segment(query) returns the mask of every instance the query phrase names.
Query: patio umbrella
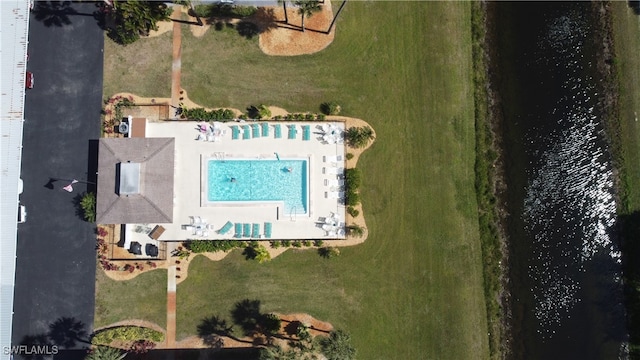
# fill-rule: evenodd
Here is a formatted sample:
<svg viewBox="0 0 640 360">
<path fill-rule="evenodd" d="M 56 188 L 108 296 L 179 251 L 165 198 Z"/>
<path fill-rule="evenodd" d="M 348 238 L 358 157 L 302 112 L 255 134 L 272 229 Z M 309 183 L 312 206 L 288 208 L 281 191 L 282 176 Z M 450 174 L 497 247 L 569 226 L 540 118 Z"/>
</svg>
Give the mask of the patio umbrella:
<svg viewBox="0 0 640 360">
<path fill-rule="evenodd" d="M 140 243 L 136 242 L 132 242 L 129 251 L 132 253 L 136 255 L 141 255 L 142 253 L 142 248 Z"/>
</svg>

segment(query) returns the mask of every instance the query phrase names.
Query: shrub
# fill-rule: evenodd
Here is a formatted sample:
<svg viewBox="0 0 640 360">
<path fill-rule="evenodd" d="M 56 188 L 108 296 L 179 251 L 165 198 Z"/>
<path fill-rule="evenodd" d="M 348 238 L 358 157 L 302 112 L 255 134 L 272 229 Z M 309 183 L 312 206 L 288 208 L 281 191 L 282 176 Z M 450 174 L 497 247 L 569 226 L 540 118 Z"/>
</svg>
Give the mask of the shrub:
<svg viewBox="0 0 640 360">
<path fill-rule="evenodd" d="M 315 115 L 310 113 L 309 113 L 305 115 L 305 120 L 310 121 L 315 120 Z"/>
<path fill-rule="evenodd" d="M 326 119 L 326 115 L 324 114 L 317 114 L 316 116 L 316 120 L 320 121 L 324 121 Z"/>
<path fill-rule="evenodd" d="M 282 240 L 281 243 L 283 247 L 290 247 L 291 245 L 291 241 L 289 240 Z"/>
<path fill-rule="evenodd" d="M 92 338 L 91 343 L 95 345 L 110 345 L 114 340 L 125 341 L 132 341 L 147 340 L 155 342 L 160 342 L 164 340 L 164 334 L 158 331 L 149 328 L 134 326 L 120 326 L 106 329 L 96 332 Z"/>
<path fill-rule="evenodd" d="M 354 154 L 352 153 L 347 153 L 345 157 L 347 160 L 351 160 L 354 156 Z"/>
<path fill-rule="evenodd" d="M 270 246 L 275 249 L 279 248 L 281 245 L 280 241 L 274 240 L 275 241 L 270 241 Z"/>
<path fill-rule="evenodd" d="M 302 247 L 302 242 L 299 240 L 295 240 L 294 242 L 293 240 L 292 246 L 298 248 Z"/>
<path fill-rule="evenodd" d="M 346 184 L 347 188 L 350 188 L 354 190 L 358 190 L 361 185 L 362 181 L 362 176 L 361 171 L 357 168 L 348 168 L 345 172 L 345 176 Z"/>
<path fill-rule="evenodd" d="M 312 242 L 309 240 L 305 240 L 302 242 L 303 246 L 308 247 L 312 246 Z"/>
<path fill-rule="evenodd" d="M 333 102 L 326 102 L 321 104 L 320 107 L 321 112 L 326 115 L 337 115 L 339 114 L 341 110 L 341 106 L 337 104 L 338 103 L 331 101 Z"/>
<path fill-rule="evenodd" d="M 216 17 L 226 17 L 241 18 L 250 16 L 256 13 L 257 8 L 253 6 L 243 6 L 219 3 L 212 4 L 206 4 L 196 5 L 194 9 L 196 14 L 201 17 L 209 18 Z"/>
<path fill-rule="evenodd" d="M 276 335 L 280 331 L 281 325 L 281 320 L 277 315 L 273 314 L 266 314 L 262 316 L 261 323 L 262 332 L 268 336 L 272 336 Z"/>
<path fill-rule="evenodd" d="M 364 234 L 364 228 L 356 224 L 352 224 L 346 227 L 347 231 L 348 234 L 353 236 L 362 237 Z"/>
<path fill-rule="evenodd" d="M 340 252 L 338 248 L 334 247 L 320 247 L 318 250 L 318 254 L 322 257 L 328 259 L 330 259 L 336 257 L 340 255 Z"/>
<path fill-rule="evenodd" d="M 320 239 L 316 239 L 318 240 L 314 240 L 314 246 L 321 247 L 323 245 L 324 241 Z"/>
<path fill-rule="evenodd" d="M 357 217 L 359 215 L 359 211 L 352 206 L 348 206 L 347 209 L 347 213 L 353 217 Z"/>
<path fill-rule="evenodd" d="M 376 138 L 373 134 L 373 130 L 368 126 L 364 127 L 351 127 L 346 130 L 345 134 L 345 138 L 349 146 L 356 148 L 362 148 L 366 146 L 372 140 Z"/>
<path fill-rule="evenodd" d="M 196 253 L 211 252 L 216 252 L 220 251 L 227 252 L 236 248 L 241 248 L 247 246 L 243 241 L 235 240 L 191 240 L 185 243 L 185 247 L 192 252 Z"/>
<path fill-rule="evenodd" d="M 189 250 L 181 246 L 173 250 L 172 255 L 172 256 L 177 257 L 182 260 L 183 259 L 188 259 L 191 253 Z"/>
<path fill-rule="evenodd" d="M 228 109 L 218 109 L 209 111 L 203 108 L 192 108 L 194 109 L 183 108 L 181 116 L 185 119 L 200 121 L 226 121 L 231 120 L 235 118 L 235 114 L 232 110 Z"/>
<path fill-rule="evenodd" d="M 247 260 L 256 260 L 261 263 L 271 260 L 270 255 L 265 247 L 261 245 L 256 245 L 254 246 L 247 246 L 243 252 L 243 254 Z"/>
<path fill-rule="evenodd" d="M 267 119 L 271 117 L 271 111 L 266 105 L 262 104 L 257 106 L 254 105 L 247 108 L 247 113 L 250 118 L 255 119 Z"/>
<path fill-rule="evenodd" d="M 360 198 L 359 193 L 350 188 L 347 188 L 347 190 L 345 194 L 345 203 L 348 207 L 352 207 L 358 205 L 360 202 Z"/>
<path fill-rule="evenodd" d="M 80 200 L 80 205 L 82 209 L 84 216 L 85 220 L 92 223 L 96 221 L 96 198 L 94 193 L 89 192 L 83 194 Z"/>
<path fill-rule="evenodd" d="M 155 343 L 148 340 L 138 340 L 133 343 L 130 347 L 130 351 L 137 354 L 141 354 L 146 353 L 150 350 L 154 348 L 155 348 L 156 344 Z"/>
</svg>

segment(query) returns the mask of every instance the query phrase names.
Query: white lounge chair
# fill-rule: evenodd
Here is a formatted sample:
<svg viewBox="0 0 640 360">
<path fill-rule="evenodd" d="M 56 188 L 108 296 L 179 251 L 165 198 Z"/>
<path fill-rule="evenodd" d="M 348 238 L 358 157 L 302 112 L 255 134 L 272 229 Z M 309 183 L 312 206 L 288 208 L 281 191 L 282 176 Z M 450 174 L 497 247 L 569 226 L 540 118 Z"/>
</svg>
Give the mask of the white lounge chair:
<svg viewBox="0 0 640 360">
<path fill-rule="evenodd" d="M 343 179 L 325 179 L 325 184 L 326 186 L 339 187 L 344 186 L 345 183 Z"/>
<path fill-rule="evenodd" d="M 329 167 L 327 168 L 323 168 L 325 174 L 336 175 L 343 175 L 344 171 L 344 168 Z"/>
<path fill-rule="evenodd" d="M 323 159 L 324 162 L 339 162 L 343 161 L 343 159 L 342 155 L 338 155 L 334 156 L 324 156 Z"/>
<path fill-rule="evenodd" d="M 344 192 L 329 192 L 329 199 L 340 199 L 344 198 Z"/>
</svg>

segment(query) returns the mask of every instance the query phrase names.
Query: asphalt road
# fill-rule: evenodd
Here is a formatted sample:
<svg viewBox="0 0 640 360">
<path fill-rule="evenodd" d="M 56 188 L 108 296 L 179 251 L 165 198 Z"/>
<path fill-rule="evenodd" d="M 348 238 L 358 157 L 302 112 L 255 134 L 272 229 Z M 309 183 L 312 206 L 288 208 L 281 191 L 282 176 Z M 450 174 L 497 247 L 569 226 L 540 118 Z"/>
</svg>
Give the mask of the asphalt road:
<svg viewBox="0 0 640 360">
<path fill-rule="evenodd" d="M 26 93 L 22 172 L 24 191 L 20 199 L 27 208 L 27 222 L 18 226 L 17 262 L 12 341 L 14 345 L 25 344 L 24 338 L 50 333 L 51 324 L 57 324 L 53 332 L 59 345 L 66 342 L 66 348 L 81 348 L 87 345 L 82 342 L 93 329 L 95 274 L 95 226 L 82 220 L 74 203 L 74 197 L 87 190 L 87 183 L 74 184 L 74 193 L 69 193 L 60 189 L 68 182 L 62 181 L 49 182 L 50 178 L 88 180 L 95 176 L 95 169 L 90 170 L 90 140 L 99 139 L 103 65 L 103 32 L 90 14 L 96 9 L 94 3 L 75 3 L 70 6 L 80 14 L 68 14 L 68 9 L 42 20 L 36 20 L 35 13 L 31 14 L 28 70 L 35 74 L 35 87 Z M 31 344 L 42 342 L 32 339 Z"/>
</svg>

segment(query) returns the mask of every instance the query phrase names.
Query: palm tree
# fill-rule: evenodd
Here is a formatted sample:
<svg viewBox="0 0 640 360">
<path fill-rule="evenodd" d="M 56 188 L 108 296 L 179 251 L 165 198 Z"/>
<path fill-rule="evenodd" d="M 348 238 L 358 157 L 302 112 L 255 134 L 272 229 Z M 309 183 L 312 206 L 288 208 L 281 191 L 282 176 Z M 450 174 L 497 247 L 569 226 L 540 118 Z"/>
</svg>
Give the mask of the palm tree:
<svg viewBox="0 0 640 360">
<path fill-rule="evenodd" d="M 319 0 L 294 0 L 294 4 L 299 8 L 298 11 L 302 18 L 301 23 L 301 27 L 303 32 L 305 31 L 304 22 L 305 16 L 310 17 L 317 12 L 321 11 L 322 6 Z"/>
<path fill-rule="evenodd" d="M 337 330 L 331 332 L 329 337 L 322 338 L 320 341 L 322 352 L 328 360 L 347 360 L 354 359 L 356 354 L 356 349 L 352 345 L 350 335 L 342 330 Z"/>
<path fill-rule="evenodd" d="M 289 1 L 287 0 L 277 0 L 277 3 L 283 5 L 284 14 L 285 18 L 285 23 L 289 24 L 288 23 L 288 16 L 287 12 L 286 3 Z"/>
</svg>

